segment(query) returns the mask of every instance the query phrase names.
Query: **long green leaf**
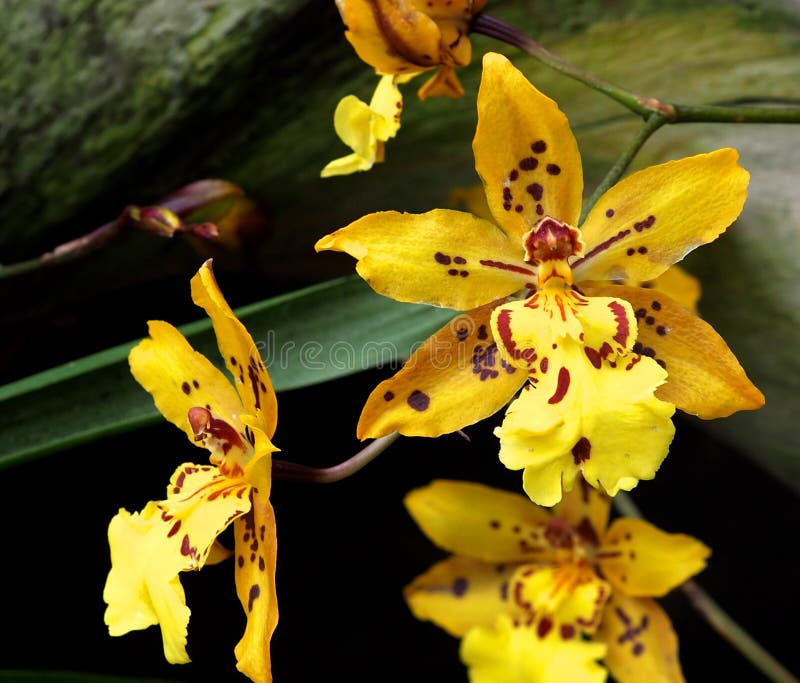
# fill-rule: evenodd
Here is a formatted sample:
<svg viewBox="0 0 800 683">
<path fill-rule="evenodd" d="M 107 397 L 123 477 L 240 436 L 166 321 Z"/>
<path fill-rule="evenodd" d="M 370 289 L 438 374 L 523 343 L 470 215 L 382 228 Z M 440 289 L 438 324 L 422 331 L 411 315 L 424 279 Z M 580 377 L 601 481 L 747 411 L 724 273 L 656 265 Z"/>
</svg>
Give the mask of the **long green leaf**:
<svg viewBox="0 0 800 683">
<path fill-rule="evenodd" d="M 414 346 L 453 316 L 449 311 L 426 306 L 401 304 L 375 294 L 359 277 L 347 277 L 317 285 L 238 309 L 236 314 L 249 329 L 267 365 L 277 391 L 312 385 L 372 367 L 391 364 L 408 355 Z M 130 430 L 160 419 L 150 396 L 131 378 L 126 358 L 135 341 L 112 348 L 0 387 L 0 469 L 101 437 Z M 196 348 L 222 367 L 210 322 L 206 319 L 179 328 Z"/>
</svg>

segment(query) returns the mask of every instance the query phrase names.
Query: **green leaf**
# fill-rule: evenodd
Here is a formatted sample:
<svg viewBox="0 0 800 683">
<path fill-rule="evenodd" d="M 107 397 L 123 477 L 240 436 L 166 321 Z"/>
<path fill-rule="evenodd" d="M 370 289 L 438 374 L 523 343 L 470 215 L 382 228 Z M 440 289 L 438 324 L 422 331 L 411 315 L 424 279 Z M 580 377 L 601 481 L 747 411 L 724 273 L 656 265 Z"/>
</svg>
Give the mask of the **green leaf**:
<svg viewBox="0 0 800 683">
<path fill-rule="evenodd" d="M 172 683 L 163 679 L 119 677 L 90 674 L 74 672 L 52 671 L 20 670 L 0 670 L 0 683 Z"/>
<path fill-rule="evenodd" d="M 431 307 L 398 303 L 376 294 L 359 277 L 353 276 L 323 283 L 238 309 L 237 314 L 251 333 L 269 370 L 277 392 L 312 385 L 372 367 L 393 364 L 453 316 L 451 311 Z M 0 387 L 0 469 L 81 443 L 146 425 L 161 418 L 150 396 L 132 379 L 127 362 L 128 352 L 136 342 L 124 344 Z M 180 328 L 196 349 L 223 368 L 209 320 L 202 320 Z"/>
</svg>

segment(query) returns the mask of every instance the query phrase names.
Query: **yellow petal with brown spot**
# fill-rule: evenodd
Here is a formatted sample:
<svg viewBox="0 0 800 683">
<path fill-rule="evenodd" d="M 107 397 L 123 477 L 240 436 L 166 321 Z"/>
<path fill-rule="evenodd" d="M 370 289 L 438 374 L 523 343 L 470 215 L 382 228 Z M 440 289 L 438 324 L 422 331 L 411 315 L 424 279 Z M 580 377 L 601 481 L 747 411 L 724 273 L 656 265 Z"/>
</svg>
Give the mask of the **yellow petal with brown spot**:
<svg viewBox="0 0 800 683">
<path fill-rule="evenodd" d="M 669 534 L 643 520 L 628 518 L 614 520 L 609 528 L 597 556 L 602 573 L 621 591 L 633 597 L 660 597 L 702 570 L 711 551 L 708 547 L 693 537 L 682 534 Z"/>
<path fill-rule="evenodd" d="M 265 458 L 259 464 L 264 485 L 252 491 L 252 508 L 248 514 L 236 520 L 234 524 L 236 564 L 235 575 L 237 594 L 244 610 L 247 620 L 245 632 L 235 648 L 238 669 L 256 683 L 268 683 L 272 680 L 271 669 L 270 640 L 278 621 L 278 612 L 275 581 L 277 544 L 274 511 L 268 497 L 268 484 L 271 474 L 269 461 Z"/>
<path fill-rule="evenodd" d="M 473 145 L 477 171 L 483 182 L 491 211 L 499 225 L 517 241 L 545 215 L 575 226 L 580 213 L 583 184 L 581 160 L 577 145 L 566 118 L 555 102 L 540 92 L 502 55 L 488 52 L 483 58 L 483 74 L 478 96 L 478 123 Z"/>
<path fill-rule="evenodd" d="M 725 342 L 710 325 L 664 295 L 649 289 L 598 283 L 580 287 L 588 295 L 612 294 L 625 299 L 633 306 L 638 323 L 637 351 L 655 359 L 668 373 L 667 382 L 656 391 L 657 397 L 674 404 L 682 410 L 705 419 L 724 417 L 741 410 L 754 410 L 764 405 L 764 396 L 753 384 Z"/>
<path fill-rule="evenodd" d="M 337 0 L 337 6 L 347 29 L 345 36 L 362 60 L 376 69 L 378 73 L 391 74 L 425 70 L 441 63 L 440 46 L 440 31 L 434 20 L 405 0 Z"/>
<path fill-rule="evenodd" d="M 489 322 L 494 303 L 458 316 L 432 336 L 414 353 L 398 373 L 378 385 L 367 400 L 357 426 L 357 435 L 359 439 L 375 438 L 397 431 L 404 435 L 433 437 L 456 431 L 491 415 L 504 406 L 526 380 L 525 373 L 510 366 L 499 357 Z"/>
<path fill-rule="evenodd" d="M 230 416 L 241 414 L 243 409 L 241 401 L 227 377 L 204 356 L 195 351 L 179 331 L 167 322 L 151 320 L 148 324 L 150 335 L 131 350 L 129 357 L 130 369 L 135 379 L 153 396 L 155 404 L 164 417 L 186 433 L 190 441 L 196 445 L 195 434 L 188 418 L 189 411 L 196 407 L 206 407 L 215 416 L 229 419 L 237 430 L 242 429 L 241 423 Z"/>
<path fill-rule="evenodd" d="M 550 514 L 521 495 L 469 482 L 438 480 L 427 486 L 413 490 L 404 498 L 405 505 L 412 517 L 424 533 L 440 547 L 455 554 L 490 562 L 544 561 L 551 557 L 551 550 L 544 533 Z"/>
<path fill-rule="evenodd" d="M 236 317 L 220 290 L 213 273 L 210 260 L 207 260 L 191 281 L 192 300 L 205 310 L 212 321 L 217 340 L 218 347 L 228 369 L 235 379 L 235 386 L 247 413 L 255 415 L 259 418 L 259 424 L 269 439 L 273 437 L 277 423 L 277 399 L 268 374 L 260 355 L 258 347 L 245 327 Z"/>
<path fill-rule="evenodd" d="M 404 590 L 404 597 L 415 618 L 425 621 L 431 621 L 455 637 L 462 637 L 474 626 L 491 627 L 499 614 L 506 614 L 514 618 L 521 618 L 525 613 L 509 598 L 508 583 L 517 565 L 493 564 L 466 557 L 453 556 L 434 565 L 428 571 L 414 579 Z"/>
<path fill-rule="evenodd" d="M 632 282 L 622 282 L 622 284 L 641 287 L 665 294 L 677 303 L 693 313 L 697 314 L 697 305 L 702 293 L 702 287 L 699 279 L 695 277 L 679 266 L 673 265 L 656 278 L 642 283 Z"/>
<path fill-rule="evenodd" d="M 646 168 L 622 180 L 602 196 L 590 212 L 581 228 L 586 247 L 584 256 L 572 264 L 576 281 L 629 279 L 636 281 L 652 280 L 695 248 L 714 240 L 739 216 L 746 198 L 749 175 L 738 163 L 738 151 L 727 148 Z"/>
<path fill-rule="evenodd" d="M 370 214 L 320 239 L 315 246 L 316 251 L 331 250 L 346 252 L 358 260 L 357 272 L 379 293 L 402 302 L 431 304 L 461 310 L 467 310 L 500 299 L 535 281 L 535 271 L 523 261 L 522 244 L 513 242 L 495 225 L 467 213 L 441 209 L 421 214 L 409 214 L 392 211 Z"/>
<path fill-rule="evenodd" d="M 605 532 L 609 517 L 611 504 L 610 498 L 604 493 L 591 486 L 581 477 L 574 488 L 570 492 L 566 493 L 560 502 L 552 508 L 553 518 L 561 518 L 568 522 L 576 531 L 584 543 L 597 547 Z"/>
<path fill-rule="evenodd" d="M 606 670 L 596 661 L 605 654 L 606 648 L 602 643 L 585 642 L 579 639 L 563 640 L 554 631 L 546 638 L 542 639 L 537 636 L 535 630 L 522 624 L 515 626 L 508 617 L 500 616 L 493 628 L 477 627 L 468 632 L 461 645 L 461 659 L 469 668 L 469 683 L 529 682 L 542 683 L 602 683 L 606 678 Z"/>
<path fill-rule="evenodd" d="M 615 592 L 606 607 L 602 624 L 594 639 L 606 644 L 608 649 L 604 661 L 616 681 L 624 683 L 685 683 L 678 657 L 678 641 L 668 616 L 654 600 L 628 597 L 619 592 Z"/>
</svg>

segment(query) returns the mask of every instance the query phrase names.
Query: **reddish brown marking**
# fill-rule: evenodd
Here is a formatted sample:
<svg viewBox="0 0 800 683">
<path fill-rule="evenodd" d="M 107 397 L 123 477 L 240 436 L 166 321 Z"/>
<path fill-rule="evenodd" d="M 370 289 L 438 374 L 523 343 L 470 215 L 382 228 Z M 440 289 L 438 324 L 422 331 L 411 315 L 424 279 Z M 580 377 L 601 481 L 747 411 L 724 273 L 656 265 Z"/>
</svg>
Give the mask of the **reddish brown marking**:
<svg viewBox="0 0 800 683">
<path fill-rule="evenodd" d="M 597 369 L 601 369 L 602 360 L 599 352 L 591 347 L 584 347 L 584 352 L 587 357 L 592 365 Z"/>
<path fill-rule="evenodd" d="M 383 397 L 385 401 L 392 401 L 395 396 L 395 394 L 391 391 L 386 391 Z"/>
<path fill-rule="evenodd" d="M 660 325 L 656 327 L 656 333 L 661 336 L 665 336 L 667 333 L 667 329 L 662 325 Z"/>
<path fill-rule="evenodd" d="M 458 274 L 458 270 L 456 269 L 449 269 L 448 271 L 448 275 L 453 276 L 457 275 Z"/>
<path fill-rule="evenodd" d="M 531 144 L 531 148 L 534 153 L 540 154 L 546 151 L 547 147 L 546 142 L 542 140 L 539 140 Z"/>
<path fill-rule="evenodd" d="M 181 520 L 177 520 L 172 526 L 167 535 L 168 538 L 174 536 L 179 530 L 181 526 Z"/>
<path fill-rule="evenodd" d="M 627 255 L 630 256 L 634 255 L 636 252 L 637 251 L 633 248 L 628 248 L 626 252 Z"/>
<path fill-rule="evenodd" d="M 548 401 L 549 404 L 555 404 L 560 402 L 565 396 L 569 388 L 570 382 L 570 373 L 566 367 L 562 367 L 559 371 L 558 375 L 556 391 L 555 392 Z"/>
<path fill-rule="evenodd" d="M 591 448 L 591 442 L 585 437 L 581 437 L 572 449 L 573 456 L 575 465 L 579 465 L 590 458 Z"/>
<path fill-rule="evenodd" d="M 528 193 L 532 196 L 535 201 L 540 201 L 542 198 L 544 189 L 542 185 L 538 183 L 532 183 L 525 188 Z"/>
<path fill-rule="evenodd" d="M 480 260 L 480 264 L 489 267 L 491 267 L 527 275 L 535 276 L 535 272 L 529 269 L 516 265 L 498 261 L 490 260 Z"/>
<path fill-rule="evenodd" d="M 245 563 L 244 557 L 240 554 L 237 559 L 237 563 L 239 568 L 243 568 Z"/>
<path fill-rule="evenodd" d="M 646 246 L 640 246 L 637 250 L 639 254 L 643 254 L 642 255 L 646 254 L 648 250 Z"/>
<path fill-rule="evenodd" d="M 430 396 L 419 390 L 414 390 L 407 399 L 407 404 L 413 409 L 420 412 L 426 411 L 430 403 Z"/>
<path fill-rule="evenodd" d="M 545 638 L 552 629 L 553 623 L 552 619 L 546 617 L 542 617 L 538 624 L 537 629 L 537 635 L 541 638 Z"/>
<path fill-rule="evenodd" d="M 575 261 L 572 265 L 573 269 L 588 259 L 593 257 L 607 249 L 615 243 L 627 236 L 631 231 L 628 229 L 621 231 L 615 235 L 596 246 L 592 249 L 583 257 Z"/>
<path fill-rule="evenodd" d="M 538 165 L 538 160 L 534 157 L 528 157 L 521 160 L 519 164 L 520 169 L 527 171 L 531 171 L 536 169 Z"/>
<path fill-rule="evenodd" d="M 661 303 L 660 302 L 656 300 L 651 303 L 651 308 L 656 311 L 660 311 L 662 307 Z"/>
<path fill-rule="evenodd" d="M 512 181 L 516 181 L 519 176 L 519 173 L 517 169 L 513 169 L 509 175 L 509 180 Z"/>
<path fill-rule="evenodd" d="M 556 176 L 560 174 L 561 170 L 561 168 L 556 164 L 548 164 L 546 168 L 547 173 L 551 175 Z"/>
<path fill-rule="evenodd" d="M 521 213 L 522 212 L 524 208 L 523 205 L 519 204 L 517 204 L 514 208 L 517 213 Z"/>
<path fill-rule="evenodd" d="M 467 260 L 463 257 L 459 256 L 455 256 L 453 259 L 454 263 L 461 265 L 466 264 Z"/>
<path fill-rule="evenodd" d="M 253 606 L 254 602 L 260 595 L 260 588 L 257 584 L 253 584 L 250 589 L 248 599 L 248 613 L 252 611 Z"/>
<path fill-rule="evenodd" d="M 618 342 L 621 346 L 625 346 L 630 332 L 629 323 L 626 314 L 624 306 L 615 300 L 607 304 L 614 315 L 617 326 L 617 332 L 612 338 L 613 340 Z"/>
<path fill-rule="evenodd" d="M 605 213 L 606 217 L 609 218 L 613 217 L 615 213 L 614 209 L 607 209 Z"/>
<path fill-rule="evenodd" d="M 653 325 L 655 322 L 655 318 L 652 316 L 646 316 L 644 320 L 647 325 Z"/>
<path fill-rule="evenodd" d="M 182 542 L 180 551 L 182 555 L 187 556 L 191 555 L 192 549 L 190 543 L 189 535 L 184 535 Z"/>
<path fill-rule="evenodd" d="M 560 634 L 562 639 L 567 640 L 574 638 L 576 634 L 576 630 L 574 626 L 570 624 L 562 624 L 560 627 Z"/>
<path fill-rule="evenodd" d="M 588 517 L 583 517 L 580 523 L 575 528 L 576 533 L 587 543 L 594 546 L 599 545 L 599 538 L 595 530 Z"/>
<path fill-rule="evenodd" d="M 484 340 L 488 339 L 488 334 L 486 325 L 481 325 L 479 326 L 477 335 L 479 340 Z"/>
<path fill-rule="evenodd" d="M 509 309 L 503 309 L 498 313 L 497 325 L 501 340 L 508 354 L 516 360 L 523 360 L 529 364 L 534 362 L 537 356 L 534 348 L 527 348 L 523 350 L 519 350 L 512 337 L 510 325 L 511 315 Z"/>
<path fill-rule="evenodd" d="M 548 369 L 549 361 L 547 357 L 543 357 L 540 363 L 540 370 L 542 374 L 546 373 Z"/>
<path fill-rule="evenodd" d="M 490 520 L 489 524 L 491 528 L 495 529 L 499 529 L 501 525 L 501 522 L 497 520 Z"/>
<path fill-rule="evenodd" d="M 634 223 L 633 228 L 638 232 L 648 229 L 655 223 L 656 219 L 654 215 L 650 215 L 648 218 L 642 221 Z"/>
<path fill-rule="evenodd" d="M 181 388 L 184 394 L 189 395 L 191 392 L 191 387 L 189 383 L 187 382 L 183 382 L 181 386 Z"/>
</svg>

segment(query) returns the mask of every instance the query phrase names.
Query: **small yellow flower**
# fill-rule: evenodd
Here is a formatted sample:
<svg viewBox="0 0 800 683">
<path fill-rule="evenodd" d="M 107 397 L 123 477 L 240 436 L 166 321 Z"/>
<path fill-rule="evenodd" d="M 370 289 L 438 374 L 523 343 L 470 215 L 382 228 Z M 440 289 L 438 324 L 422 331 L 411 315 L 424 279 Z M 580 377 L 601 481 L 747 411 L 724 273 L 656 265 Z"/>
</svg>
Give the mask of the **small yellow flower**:
<svg viewBox="0 0 800 683">
<path fill-rule="evenodd" d="M 407 509 L 425 534 L 442 549 L 454 554 L 415 579 L 405 590 L 405 597 L 416 618 L 432 621 L 457 638 L 463 638 L 460 655 L 469 668 L 471 683 L 523 680 L 532 683 L 598 683 L 605 679 L 605 671 L 594 661 L 601 658 L 618 683 L 679 683 L 684 681 L 677 655 L 677 639 L 667 616 L 654 600 L 702 570 L 711 551 L 691 536 L 665 533 L 643 520 L 620 518 L 609 524 L 610 499 L 582 482 L 550 512 L 519 495 L 473 483 L 441 480 L 411 492 L 405 499 Z"/>
<path fill-rule="evenodd" d="M 270 380 L 253 340 L 224 300 L 208 260 L 191 281 L 193 301 L 207 311 L 212 321 L 220 351 L 234 380 L 234 385 L 206 358 L 194 350 L 179 331 L 164 321 L 149 322 L 150 336 L 132 350 L 128 359 L 135 379 L 151 394 L 164 417 L 184 431 L 191 443 L 210 450 L 210 465 L 183 464 L 172 475 L 165 500 L 149 502 L 139 514 L 121 509 L 108 526 L 112 566 L 104 589 L 105 621 L 112 637 L 158 624 L 161 629 L 165 656 L 170 663 L 188 663 L 186 644 L 189 615 L 178 574 L 223 560 L 230 555 L 215 539 L 233 522 L 236 592 L 248 619 L 244 634 L 235 649 L 238 669 L 256 683 L 271 682 L 269 642 L 278 617 L 275 587 L 276 538 L 274 513 L 270 502 L 272 438 L 277 422 L 277 404 Z"/>
<path fill-rule="evenodd" d="M 401 77 L 388 75 L 381 78 L 369 105 L 352 95 L 345 96 L 339 103 L 334 114 L 334 127 L 341 140 L 353 150 L 352 154 L 333 160 L 324 167 L 321 173 L 322 177 L 351 174 L 355 172 L 369 170 L 375 163 L 384 161 L 384 143 L 396 135 L 400 125 L 403 102 L 398 85 L 408 79 Z"/>
<path fill-rule="evenodd" d="M 421 302 L 466 311 L 430 338 L 394 377 L 380 384 L 368 398 L 358 425 L 358 438 L 374 438 L 395 431 L 408 435 L 435 436 L 460 429 L 498 411 L 526 384 L 499 431 L 502 461 L 509 467 L 522 470 L 527 493 L 539 504 L 554 505 L 579 474 L 611 494 L 654 476 L 672 438 L 672 405 L 706 419 L 762 406 L 763 399 L 716 331 L 681 305 L 649 288 L 618 284 L 655 280 L 691 249 L 714 240 L 737 218 L 745 201 L 748 173 L 738 165 L 736 150 L 724 149 L 648 168 L 626 178 L 604 194 L 577 231 L 583 187 L 581 159 L 567 119 L 554 102 L 535 89 L 503 56 L 487 53 L 478 100 L 478 124 L 473 148 L 494 223 L 460 211 L 436 210 L 419 215 L 384 212 L 369 215 L 319 240 L 315 249 L 344 251 L 358 259 L 357 272 L 378 292 L 404 302 Z M 524 291 L 533 292 L 525 299 L 508 299 Z"/>
<path fill-rule="evenodd" d="M 363 61 L 372 66 L 380 74 L 417 74 L 440 66 L 439 71 L 421 87 L 418 94 L 421 99 L 438 96 L 461 97 L 464 92 L 454 68 L 467 65 L 471 58 L 471 46 L 467 36 L 470 21 L 483 8 L 486 0 L 337 0 L 337 6 L 347 29 L 345 35 Z"/>
</svg>

